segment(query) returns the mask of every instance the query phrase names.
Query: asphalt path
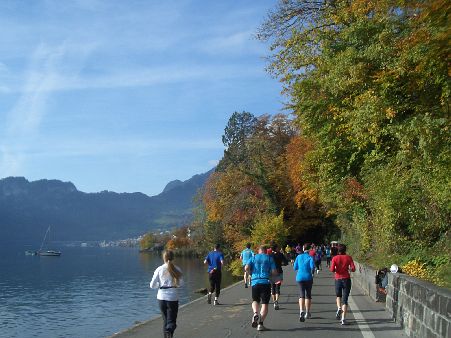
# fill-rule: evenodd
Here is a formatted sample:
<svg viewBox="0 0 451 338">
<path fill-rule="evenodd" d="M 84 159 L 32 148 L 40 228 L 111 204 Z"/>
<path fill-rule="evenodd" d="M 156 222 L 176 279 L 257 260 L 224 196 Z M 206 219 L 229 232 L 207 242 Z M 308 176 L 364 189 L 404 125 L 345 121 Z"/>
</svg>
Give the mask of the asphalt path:
<svg viewBox="0 0 451 338">
<path fill-rule="evenodd" d="M 180 307 L 177 323 L 178 326 L 173 337 L 190 338 L 217 338 L 228 337 L 245 338 L 249 337 L 282 338 L 289 337 L 360 338 L 373 338 L 406 337 L 402 330 L 391 320 L 389 314 L 385 311 L 384 304 L 376 303 L 370 298 L 357 286 L 353 284 L 349 304 L 350 309 L 347 316 L 348 325 L 340 326 L 340 321 L 335 319 L 336 310 L 333 274 L 324 268 L 319 274 L 315 274 L 312 292 L 312 318 L 303 322 L 299 322 L 299 288 L 295 281 L 295 273 L 291 266 L 285 266 L 284 271 L 284 282 L 281 288 L 281 294 L 279 302 L 280 309 L 275 311 L 271 301 L 269 312 L 264 324 L 268 331 L 259 331 L 251 327 L 251 288 L 245 288 L 242 282 L 233 285 L 221 291 L 220 304 L 216 306 L 207 304 L 205 296 Z M 159 317 L 112 336 L 116 338 L 139 338 L 162 337 L 162 319 Z"/>
</svg>

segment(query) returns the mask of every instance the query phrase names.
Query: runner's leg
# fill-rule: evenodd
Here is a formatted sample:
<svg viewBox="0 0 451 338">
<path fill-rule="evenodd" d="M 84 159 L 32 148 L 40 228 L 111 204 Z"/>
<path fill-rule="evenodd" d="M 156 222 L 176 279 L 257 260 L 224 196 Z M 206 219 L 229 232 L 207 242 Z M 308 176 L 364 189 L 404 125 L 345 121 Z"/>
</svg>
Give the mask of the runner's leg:
<svg viewBox="0 0 451 338">
<path fill-rule="evenodd" d="M 311 306 L 311 302 L 312 297 L 311 294 L 313 282 L 313 280 L 311 281 L 309 281 L 306 286 L 306 298 L 305 302 L 306 312 L 308 314 L 308 318 L 310 316 Z"/>
<path fill-rule="evenodd" d="M 178 301 L 167 301 L 167 319 L 166 328 L 167 332 L 175 333 L 174 332 L 177 326 L 176 323 L 178 312 Z"/>
<path fill-rule="evenodd" d="M 167 315 L 167 310 L 168 310 L 166 301 L 162 300 L 158 300 L 159 306 L 163 319 L 163 332 L 166 337 L 167 329 L 166 330 L 168 316 Z"/>
<path fill-rule="evenodd" d="M 350 279 L 346 279 L 342 282 L 344 282 L 343 294 L 342 301 L 343 302 L 342 309 L 343 313 L 342 314 L 342 320 L 345 319 L 348 307 L 348 299 L 351 289 L 351 279 L 349 278 Z"/>
<path fill-rule="evenodd" d="M 263 324 L 268 312 L 268 306 L 271 294 L 271 287 L 269 284 L 265 284 L 261 286 L 262 291 L 261 298 L 262 299 L 261 303 L 260 316 L 260 320 L 259 324 Z"/>
<path fill-rule="evenodd" d="M 220 290 L 222 275 L 221 271 L 218 271 L 216 275 L 217 275 L 215 286 L 216 290 L 216 299 L 218 298 L 220 294 Z"/>
</svg>

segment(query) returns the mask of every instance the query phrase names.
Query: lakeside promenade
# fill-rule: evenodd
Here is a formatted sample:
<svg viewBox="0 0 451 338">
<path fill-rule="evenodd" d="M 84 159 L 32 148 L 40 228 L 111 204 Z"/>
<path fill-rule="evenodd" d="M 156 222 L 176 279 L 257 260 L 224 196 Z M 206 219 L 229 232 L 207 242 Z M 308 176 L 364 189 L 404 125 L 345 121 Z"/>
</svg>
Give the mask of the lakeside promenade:
<svg viewBox="0 0 451 338">
<path fill-rule="evenodd" d="M 238 338 L 257 337 L 285 338 L 298 336 L 346 338 L 375 338 L 406 337 L 402 330 L 391 320 L 389 314 L 385 311 L 384 304 L 376 303 L 363 293 L 357 285 L 353 284 L 349 304 L 350 310 L 347 317 L 348 325 L 341 326 L 339 321 L 335 319 L 336 306 L 335 301 L 333 274 L 324 268 L 319 274 L 315 274 L 314 283 L 312 291 L 312 318 L 307 320 L 303 324 L 299 320 L 299 312 L 298 299 L 299 291 L 292 266 L 285 266 L 284 271 L 284 283 L 281 289 L 280 303 L 280 310 L 275 311 L 271 301 L 269 312 L 264 324 L 268 330 L 259 332 L 251 326 L 251 288 L 245 288 L 242 282 L 237 283 L 221 291 L 220 305 L 214 306 L 206 303 L 206 297 L 202 297 L 180 307 L 177 323 L 178 326 L 173 337 L 188 338 L 223 338 L 234 337 Z M 161 316 L 146 322 L 112 336 L 116 338 L 154 338 L 163 337 Z"/>
</svg>

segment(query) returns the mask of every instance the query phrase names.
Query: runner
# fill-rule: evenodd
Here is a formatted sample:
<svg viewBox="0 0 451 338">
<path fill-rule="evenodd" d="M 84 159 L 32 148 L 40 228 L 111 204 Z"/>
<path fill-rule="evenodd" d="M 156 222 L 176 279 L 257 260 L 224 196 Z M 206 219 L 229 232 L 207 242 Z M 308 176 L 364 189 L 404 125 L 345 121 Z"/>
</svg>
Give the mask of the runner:
<svg viewBox="0 0 451 338">
<path fill-rule="evenodd" d="M 296 277 L 296 281 L 299 285 L 300 289 L 299 304 L 300 310 L 300 314 L 299 321 L 304 322 L 306 318 L 309 319 L 311 318 L 311 293 L 313 282 L 313 276 L 315 267 L 313 259 L 309 254 L 310 244 L 306 243 L 303 248 L 305 253 L 297 256 L 294 265 L 294 270 L 297 271 Z"/>
<path fill-rule="evenodd" d="M 214 305 L 219 305 L 218 299 L 220 294 L 220 287 L 222 275 L 221 271 L 224 263 L 224 257 L 220 249 L 220 244 L 216 244 L 214 250 L 210 252 L 204 260 L 204 264 L 208 264 L 208 271 L 209 275 L 210 287 L 209 291 L 207 295 L 207 303 L 211 304 L 212 293 L 215 292 Z"/>
<path fill-rule="evenodd" d="M 163 330 L 165 338 L 172 338 L 177 325 L 176 322 L 178 311 L 178 288 L 183 286 L 182 273 L 179 267 L 175 266 L 172 262 L 174 258 L 174 255 L 172 251 L 163 251 L 163 258 L 164 264 L 158 267 L 155 271 L 152 279 L 150 283 L 150 287 L 155 289 L 158 288 L 157 298 L 163 319 Z"/>
<path fill-rule="evenodd" d="M 326 265 L 329 269 L 330 268 L 331 256 L 331 250 L 329 246 L 330 245 L 327 245 L 325 250 L 326 258 Z"/>
<path fill-rule="evenodd" d="M 253 312 L 252 323 L 252 327 L 257 327 L 258 332 L 266 330 L 263 324 L 268 312 L 268 306 L 271 294 L 271 285 L 269 279 L 271 275 L 276 275 L 277 272 L 274 260 L 271 256 L 267 255 L 267 247 L 263 245 L 259 249 L 258 254 L 254 256 L 246 267 L 247 271 L 252 274 L 251 278 L 252 294 L 252 308 Z M 261 304 L 260 314 L 259 312 L 260 304 Z"/>
<path fill-rule="evenodd" d="M 243 250 L 240 255 L 240 259 L 241 259 L 244 272 L 244 284 L 246 289 L 250 283 L 250 274 L 246 271 L 245 267 L 251 259 L 252 258 L 254 257 L 254 253 L 252 249 L 250 249 L 252 244 L 248 243 L 246 245 L 246 249 Z"/>
<path fill-rule="evenodd" d="M 317 252 L 315 252 L 314 261 L 315 259 L 316 273 L 318 274 L 321 269 L 322 271 L 321 261 L 322 263 L 322 251 L 320 246 L 318 246 L 315 251 Z"/>
<path fill-rule="evenodd" d="M 280 296 L 280 288 L 283 281 L 283 271 L 282 266 L 288 265 L 288 261 L 284 254 L 283 255 L 283 250 L 279 250 L 277 244 L 272 245 L 272 256 L 274 260 L 278 274 L 278 275 L 270 277 L 271 285 L 271 293 L 274 305 L 274 310 L 279 310 L 279 305 L 278 301 Z"/>
<path fill-rule="evenodd" d="M 292 247 L 288 244 L 287 245 L 285 249 L 285 253 L 287 258 L 288 259 L 290 260 L 290 264 L 293 265 L 294 263 L 294 256 Z"/>
<path fill-rule="evenodd" d="M 338 255 L 333 257 L 331 264 L 330 271 L 335 272 L 335 285 L 337 310 L 336 315 L 336 319 L 341 319 L 341 325 L 345 325 L 347 324 L 345 320 L 348 304 L 348 299 L 351 289 L 351 279 L 349 271 L 350 269 L 353 273 L 355 270 L 355 266 L 352 257 L 346 254 L 346 245 L 342 244 L 338 244 Z"/>
<path fill-rule="evenodd" d="M 301 245 L 300 246 L 299 242 L 295 248 L 295 252 L 296 256 L 299 255 L 303 253 Z"/>
</svg>

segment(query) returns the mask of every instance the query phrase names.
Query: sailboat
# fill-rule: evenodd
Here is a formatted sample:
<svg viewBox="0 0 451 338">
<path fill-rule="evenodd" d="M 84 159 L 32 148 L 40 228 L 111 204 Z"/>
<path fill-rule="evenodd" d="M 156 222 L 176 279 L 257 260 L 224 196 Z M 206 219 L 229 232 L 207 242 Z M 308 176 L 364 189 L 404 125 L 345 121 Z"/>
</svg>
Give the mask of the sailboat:
<svg viewBox="0 0 451 338">
<path fill-rule="evenodd" d="M 46 239 L 51 227 L 49 226 L 46 232 L 40 248 L 38 252 L 37 251 L 37 255 L 42 256 L 52 256 L 57 257 L 61 255 L 61 252 L 59 251 L 51 250 L 47 250 L 43 251 L 42 249 L 44 245 Z"/>
</svg>

